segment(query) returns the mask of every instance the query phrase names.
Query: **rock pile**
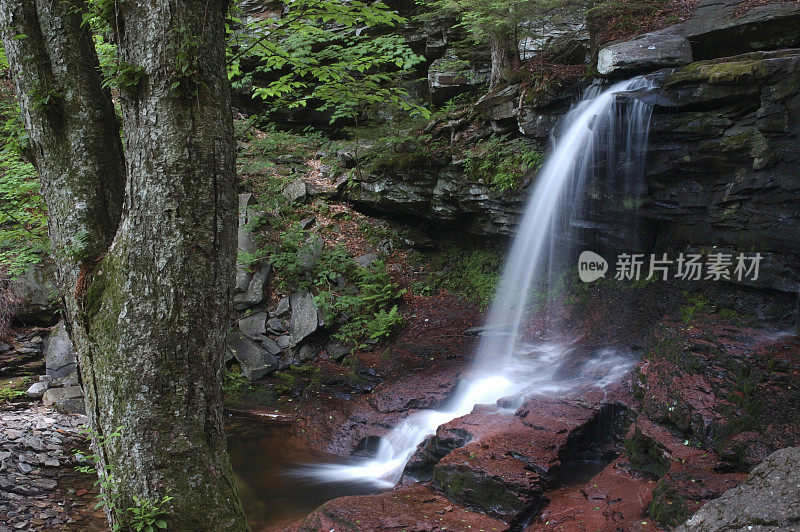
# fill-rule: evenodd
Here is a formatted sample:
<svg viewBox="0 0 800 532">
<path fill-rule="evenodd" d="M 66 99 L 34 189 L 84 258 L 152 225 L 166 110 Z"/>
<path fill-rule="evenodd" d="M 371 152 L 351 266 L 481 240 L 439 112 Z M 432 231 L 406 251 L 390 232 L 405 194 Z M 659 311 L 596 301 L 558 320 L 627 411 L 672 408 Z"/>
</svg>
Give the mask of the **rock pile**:
<svg viewBox="0 0 800 532">
<path fill-rule="evenodd" d="M 83 445 L 84 439 L 80 432 L 87 421 L 84 416 L 62 414 L 45 407 L 38 406 L 23 410 L 0 410 L 0 532 L 15 530 L 44 530 L 65 529 L 76 517 L 69 512 L 70 499 L 73 495 L 61 480 L 65 473 L 73 474 L 76 457 L 71 456 L 73 451 Z"/>
</svg>

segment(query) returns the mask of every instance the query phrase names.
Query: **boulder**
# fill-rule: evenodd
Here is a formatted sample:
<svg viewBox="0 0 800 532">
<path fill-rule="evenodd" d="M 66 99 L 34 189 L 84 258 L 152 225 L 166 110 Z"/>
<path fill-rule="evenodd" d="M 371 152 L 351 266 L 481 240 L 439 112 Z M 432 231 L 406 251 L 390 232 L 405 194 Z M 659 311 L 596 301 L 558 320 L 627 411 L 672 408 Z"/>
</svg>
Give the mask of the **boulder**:
<svg viewBox="0 0 800 532">
<path fill-rule="evenodd" d="M 311 271 L 318 266 L 324 251 L 325 239 L 318 235 L 312 235 L 306 240 L 304 244 L 297 252 L 297 260 L 302 270 L 305 272 Z"/>
<path fill-rule="evenodd" d="M 251 193 L 239 194 L 239 218 L 237 242 L 237 248 L 238 254 L 233 301 L 233 309 L 239 311 L 256 306 L 264 300 L 264 287 L 270 273 L 270 263 L 253 263 L 252 260 L 258 249 L 252 230 L 252 224 L 256 215 L 260 212 Z"/>
<path fill-rule="evenodd" d="M 77 369 L 77 362 L 72 343 L 69 337 L 64 321 L 62 320 L 53 328 L 48 338 L 44 341 L 43 352 L 45 356 L 46 374 L 54 380 L 62 378 L 74 373 Z"/>
<path fill-rule="evenodd" d="M 53 407 L 60 412 L 70 414 L 85 414 L 83 394 L 81 387 L 77 385 L 60 388 L 50 388 L 44 392 L 42 399 L 44 405 Z"/>
<path fill-rule="evenodd" d="M 278 359 L 273 355 L 268 352 L 258 343 L 246 337 L 239 332 L 234 331 L 229 333 L 226 339 L 226 345 L 240 364 L 244 376 L 250 381 L 255 381 L 265 376 L 278 368 Z"/>
<path fill-rule="evenodd" d="M 315 332 L 319 327 L 318 311 L 315 304 L 313 295 L 308 292 L 291 294 L 291 308 L 290 331 L 292 339 L 292 345 L 297 345 Z"/>
<path fill-rule="evenodd" d="M 682 66 L 692 62 L 692 50 L 688 40 L 680 35 L 648 33 L 632 40 L 608 46 L 600 50 L 598 57 L 598 72 L 603 75 L 620 75 L 669 67 Z"/>
<path fill-rule="evenodd" d="M 773 50 L 800 46 L 800 2 L 775 2 L 759 5 L 745 10 L 746 0 L 700 0 L 692 17 L 682 24 L 682 32 L 690 40 L 694 59 L 708 59 L 731 56 L 751 51 Z"/>
<path fill-rule="evenodd" d="M 48 266 L 43 263 L 37 263 L 30 266 L 24 274 L 11 280 L 9 284 L 12 299 L 16 305 L 13 315 L 16 320 L 27 326 L 49 326 L 55 323 L 59 309 L 58 296 L 53 275 Z"/>
<path fill-rule="evenodd" d="M 290 308 L 290 297 L 282 297 L 278 302 L 274 310 L 270 311 L 270 317 L 280 317 L 285 315 L 289 312 Z"/>
<path fill-rule="evenodd" d="M 239 320 L 238 325 L 241 333 L 250 338 L 256 338 L 266 333 L 266 326 L 267 314 L 264 312 L 258 312 Z"/>
<path fill-rule="evenodd" d="M 26 394 L 28 397 L 37 399 L 42 397 L 48 389 L 50 385 L 49 381 L 41 381 L 33 384 L 27 389 Z"/>
<path fill-rule="evenodd" d="M 301 203 L 306 200 L 307 188 L 305 183 L 301 178 L 297 178 L 287 185 L 282 192 L 285 199 L 290 203 Z"/>
<path fill-rule="evenodd" d="M 776 451 L 770 455 L 759 465 L 752 470 L 746 482 L 724 493 L 721 497 L 706 504 L 692 517 L 676 530 L 681 532 L 739 530 L 775 531 L 795 530 L 800 519 L 800 447 L 791 447 Z"/>
</svg>

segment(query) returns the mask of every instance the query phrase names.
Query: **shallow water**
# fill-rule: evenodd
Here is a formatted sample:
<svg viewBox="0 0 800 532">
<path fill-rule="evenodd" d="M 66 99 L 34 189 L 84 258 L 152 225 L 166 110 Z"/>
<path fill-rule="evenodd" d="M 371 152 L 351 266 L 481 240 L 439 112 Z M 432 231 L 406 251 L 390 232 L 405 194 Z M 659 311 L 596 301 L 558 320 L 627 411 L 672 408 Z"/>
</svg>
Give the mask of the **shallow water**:
<svg viewBox="0 0 800 532">
<path fill-rule="evenodd" d="M 256 421 L 232 419 L 227 425 L 228 446 L 235 475 L 247 518 L 254 531 L 278 530 L 302 518 L 328 500 L 342 496 L 371 494 L 380 491 L 373 485 L 350 482 L 342 483 L 321 483 L 295 474 L 298 464 L 320 463 L 341 464 L 347 461 L 339 457 L 312 453 L 290 441 L 289 427 L 285 425 L 267 425 Z"/>
</svg>

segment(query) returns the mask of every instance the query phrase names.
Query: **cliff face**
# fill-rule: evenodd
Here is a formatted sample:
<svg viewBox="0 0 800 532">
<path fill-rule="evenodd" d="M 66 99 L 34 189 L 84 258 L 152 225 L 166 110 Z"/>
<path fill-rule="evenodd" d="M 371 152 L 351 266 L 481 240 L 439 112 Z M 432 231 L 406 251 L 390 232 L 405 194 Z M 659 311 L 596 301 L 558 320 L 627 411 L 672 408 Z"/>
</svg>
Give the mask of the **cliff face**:
<svg viewBox="0 0 800 532">
<path fill-rule="evenodd" d="M 791 292 L 797 289 L 800 242 L 800 78 L 800 49 L 774 52 L 757 52 L 734 57 L 694 63 L 680 69 L 655 73 L 651 76 L 659 89 L 641 97 L 654 105 L 647 180 L 648 196 L 640 215 L 655 223 L 654 235 L 671 244 L 704 247 L 712 245 L 742 251 L 757 251 L 769 257 L 758 285 Z"/>
<path fill-rule="evenodd" d="M 718 248 L 738 252 L 760 252 L 764 257 L 760 278 L 751 285 L 795 293 L 800 282 L 800 77 L 800 48 L 769 49 L 784 46 L 800 25 L 800 8 L 793 4 L 770 4 L 734 17 L 738 2 L 717 3 L 705 1 L 687 24 L 665 31 L 671 35 L 687 34 L 695 57 L 714 57 L 724 52 L 710 44 L 740 39 L 741 32 L 759 33 L 764 39 L 751 38 L 735 50 L 762 49 L 730 57 L 693 62 L 683 67 L 658 70 L 647 75 L 657 88 L 635 96 L 653 105 L 644 196 L 639 209 L 641 242 L 648 251 Z M 387 167 L 352 179 L 345 196 L 358 206 L 424 219 L 442 228 L 484 236 L 514 235 L 534 176 L 518 189 L 502 192 L 483 182 L 465 177 L 462 153 L 455 149 L 452 156 L 420 159 L 420 163 L 402 168 Z M 525 85 L 510 85 L 485 95 L 474 107 L 470 120 L 452 120 L 441 125 L 453 139 L 472 122 L 481 122 L 496 132 L 516 134 L 545 151 L 549 133 L 586 85 L 584 81 L 567 82 L 535 96 L 526 93 Z M 599 245 L 615 241 L 615 228 L 607 221 L 617 215 L 607 206 L 621 202 L 589 197 L 587 242 Z M 778 38 L 756 30 L 789 19 L 787 31 Z M 714 29 L 709 13 L 723 7 L 732 13 L 717 18 L 719 27 Z"/>
</svg>

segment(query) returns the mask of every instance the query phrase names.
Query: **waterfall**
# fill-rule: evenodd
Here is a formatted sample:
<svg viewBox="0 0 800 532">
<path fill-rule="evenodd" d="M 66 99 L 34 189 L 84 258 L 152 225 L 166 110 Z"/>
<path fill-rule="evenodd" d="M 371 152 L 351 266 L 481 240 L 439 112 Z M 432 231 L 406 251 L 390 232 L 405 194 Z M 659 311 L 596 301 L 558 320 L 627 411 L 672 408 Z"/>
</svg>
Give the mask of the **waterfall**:
<svg viewBox="0 0 800 532">
<path fill-rule="evenodd" d="M 634 194 L 643 170 L 651 108 L 635 99 L 622 106 L 617 104 L 617 94 L 649 87 L 645 78 L 638 77 L 603 90 L 597 85 L 590 86 L 582 100 L 565 116 L 558 133 L 553 135 L 553 147 L 538 175 L 518 231 L 505 264 L 502 277 L 490 309 L 471 376 L 460 383 L 452 399 L 442 409 L 413 413 L 382 439 L 374 457 L 356 464 L 330 464 L 311 466 L 304 471 L 321 481 L 366 481 L 381 487 L 392 487 L 400 480 L 406 463 L 422 441 L 442 424 L 467 414 L 478 404 L 492 404 L 503 398 L 515 397 L 520 404 L 525 396 L 537 393 L 559 394 L 579 385 L 603 386 L 620 378 L 632 363 L 610 350 L 604 350 L 586 364 L 584 376 L 567 380 L 555 378 L 569 346 L 553 341 L 536 341 L 524 332 L 524 318 L 530 307 L 532 290 L 553 287 L 557 273 L 569 260 L 588 179 L 601 160 L 608 170 L 605 180 L 625 195 Z"/>
</svg>

